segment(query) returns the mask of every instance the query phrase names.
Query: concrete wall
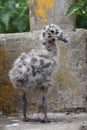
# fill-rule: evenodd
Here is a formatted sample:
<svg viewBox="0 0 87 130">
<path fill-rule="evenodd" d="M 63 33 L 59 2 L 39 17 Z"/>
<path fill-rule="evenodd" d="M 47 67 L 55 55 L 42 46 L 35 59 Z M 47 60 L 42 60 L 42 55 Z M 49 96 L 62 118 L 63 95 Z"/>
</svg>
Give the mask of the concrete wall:
<svg viewBox="0 0 87 130">
<path fill-rule="evenodd" d="M 64 111 L 66 107 L 67 108 L 69 109 L 72 108 L 87 108 L 86 94 L 87 92 L 87 30 L 81 29 L 76 29 L 76 31 L 73 31 L 74 25 L 74 18 L 76 17 L 68 17 L 64 16 L 65 14 L 66 8 L 73 2 L 70 0 L 71 1 L 65 0 L 57 1 L 51 0 L 51 1 L 38 0 L 38 6 L 37 4 L 37 0 L 36 0 L 36 4 L 34 0 L 30 0 L 31 4 L 31 22 L 31 29 L 41 29 L 41 27 L 52 22 L 53 23 L 60 24 L 64 30 L 66 34 L 69 39 L 69 45 L 65 46 L 60 46 L 60 53 L 59 62 L 60 66 L 59 67 L 56 74 L 54 75 L 55 81 L 55 83 L 51 92 L 48 97 L 48 105 L 49 111 L 53 111 L 55 112 L 61 110 L 59 111 Z M 0 34 L 0 86 L 8 85 L 12 86 L 9 80 L 8 73 L 15 59 L 23 52 L 28 52 L 32 50 L 30 49 L 37 48 L 41 48 L 42 46 L 40 40 L 39 42 L 39 37 L 40 31 L 34 31 L 32 32 L 21 33 L 11 34 Z M 40 112 L 42 108 L 41 107 L 41 96 L 34 92 L 28 92 L 27 94 L 29 107 L 28 109 L 33 112 L 37 111 Z M 40 14 L 39 10 L 43 6 L 39 7 L 39 3 L 44 6 L 44 11 Z M 37 10 L 35 13 L 34 5 Z M 47 13 L 47 17 L 45 19 L 45 17 Z M 48 3 L 50 2 L 50 6 Z M 36 14 L 37 11 L 37 16 Z M 42 17 L 39 16 L 41 15 Z M 57 18 L 58 15 L 58 20 Z"/>
<path fill-rule="evenodd" d="M 30 0 L 30 16 L 31 30 L 36 30 L 40 29 L 44 26 L 50 23 L 54 23 L 58 25 L 64 29 L 70 29 L 72 30 L 75 26 L 75 15 L 69 16 L 70 17 L 65 16 L 66 14 L 67 8 L 76 0 Z"/>
<path fill-rule="evenodd" d="M 87 44 L 86 39 L 86 33 L 87 31 L 83 29 L 78 29 L 74 32 L 75 31 L 68 32 L 70 31 L 66 31 L 66 35 L 68 35 L 69 41 L 69 45 L 65 46 L 60 46 L 60 52 L 59 63 L 60 65 L 57 71 L 57 72 L 54 76 L 56 82 L 55 83 L 51 92 L 48 97 L 49 101 L 48 102 L 49 110 L 52 111 L 57 111 L 62 109 L 63 108 L 74 108 L 78 107 L 83 108 L 85 107 L 85 94 L 87 83 L 87 62 L 86 64 L 87 59 L 86 55 L 87 51 L 86 48 Z M 39 36 L 40 32 L 38 31 L 33 31 L 35 32 L 12 34 L 0 35 L 0 86 L 2 86 L 6 84 L 11 85 L 10 81 L 9 80 L 8 73 L 15 59 L 23 52 L 27 52 L 31 51 L 32 48 L 40 48 L 42 47 L 40 42 L 39 41 Z M 36 111 L 40 111 L 41 109 L 41 96 L 38 96 L 38 94 L 34 92 L 28 92 L 27 97 L 28 95 L 29 105 L 29 110 Z"/>
</svg>

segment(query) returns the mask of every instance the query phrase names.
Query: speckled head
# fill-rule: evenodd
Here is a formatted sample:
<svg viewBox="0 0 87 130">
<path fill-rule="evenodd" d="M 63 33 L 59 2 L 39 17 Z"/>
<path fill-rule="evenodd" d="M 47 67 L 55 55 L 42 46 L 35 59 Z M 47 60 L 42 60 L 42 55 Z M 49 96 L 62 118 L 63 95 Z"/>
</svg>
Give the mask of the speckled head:
<svg viewBox="0 0 87 130">
<path fill-rule="evenodd" d="M 42 35 L 43 39 L 48 40 L 54 40 L 52 41 L 56 40 L 59 40 L 67 43 L 68 41 L 64 36 L 62 31 L 61 30 L 57 25 L 51 24 L 52 25 L 48 25 L 45 27 L 44 28 L 42 31 Z"/>
</svg>

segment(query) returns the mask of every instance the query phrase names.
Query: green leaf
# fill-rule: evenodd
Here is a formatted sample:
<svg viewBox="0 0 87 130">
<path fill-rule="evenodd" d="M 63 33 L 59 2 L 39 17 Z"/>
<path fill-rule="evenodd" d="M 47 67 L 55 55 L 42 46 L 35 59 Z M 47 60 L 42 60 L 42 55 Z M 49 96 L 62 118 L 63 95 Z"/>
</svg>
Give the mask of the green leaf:
<svg viewBox="0 0 87 130">
<path fill-rule="evenodd" d="M 80 9 L 80 6 L 79 6 L 75 4 L 74 4 L 70 6 L 67 11 L 66 16 L 69 16 L 76 12 L 76 11 Z"/>
<path fill-rule="evenodd" d="M 8 29 L 10 18 L 10 14 L 9 13 L 5 13 L 7 14 L 3 14 L 1 17 L 1 20 L 4 24 L 6 28 L 6 31 Z"/>
<path fill-rule="evenodd" d="M 85 14 L 84 16 L 78 15 L 77 17 L 76 24 L 78 28 L 83 28 L 87 29 L 87 16 Z"/>
<path fill-rule="evenodd" d="M 30 24 L 29 23 L 29 5 L 28 0 L 0 0 L 0 34 L 1 32 L 4 33 L 9 33 L 16 32 L 29 31 Z M 17 9 L 16 5 L 19 4 L 19 6 Z"/>
</svg>

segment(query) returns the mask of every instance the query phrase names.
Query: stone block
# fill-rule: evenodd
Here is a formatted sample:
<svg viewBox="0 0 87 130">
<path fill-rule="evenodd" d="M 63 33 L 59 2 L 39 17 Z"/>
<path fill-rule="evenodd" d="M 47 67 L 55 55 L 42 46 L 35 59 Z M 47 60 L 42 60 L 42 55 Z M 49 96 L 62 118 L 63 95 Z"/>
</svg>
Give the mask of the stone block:
<svg viewBox="0 0 87 130">
<path fill-rule="evenodd" d="M 71 4 L 75 1 L 73 0 L 50 0 L 52 1 L 48 0 L 30 0 L 30 16 L 31 30 L 36 30 L 40 29 L 44 26 L 51 23 L 54 23 L 60 26 L 64 29 L 72 29 L 70 30 L 74 29 L 75 25 L 75 19 L 76 19 L 75 15 L 70 16 L 68 17 L 66 16 L 66 12 L 68 8 L 70 5 Z"/>
<path fill-rule="evenodd" d="M 69 44 L 67 45 L 59 43 L 60 52 L 59 61 L 59 66 L 57 70 L 56 69 L 56 74 L 54 75 L 55 83 L 51 92 L 48 97 L 48 109 L 49 111 L 53 111 L 55 112 L 72 108 L 84 108 L 85 106 L 85 96 L 83 95 L 87 94 L 86 90 L 87 82 L 87 59 L 86 55 L 87 49 L 86 35 L 86 30 L 82 29 L 76 29 L 76 31 L 70 31 L 66 30 L 66 34 L 69 40 Z M 2 45 L 3 46 L 0 51 L 0 86 L 2 86 L 6 84 L 11 84 L 9 81 L 8 73 L 15 59 L 23 52 L 27 52 L 27 53 L 32 50 L 30 49 L 35 49 L 39 48 L 40 49 L 42 48 L 42 44 L 39 38 L 40 32 L 41 31 L 33 31 L 35 32 L 31 32 L 16 34 L 6 34 L 5 37 L 5 42 L 1 40 L 0 41 L 0 45 Z M 41 110 L 41 98 L 38 96 L 41 94 L 36 94 L 32 92 L 28 92 L 27 96 L 28 98 L 29 107 L 28 108 L 29 110 L 34 112 L 36 111 L 40 112 Z"/>
<path fill-rule="evenodd" d="M 80 128 L 80 130 L 87 130 L 87 125 L 82 125 Z"/>
</svg>

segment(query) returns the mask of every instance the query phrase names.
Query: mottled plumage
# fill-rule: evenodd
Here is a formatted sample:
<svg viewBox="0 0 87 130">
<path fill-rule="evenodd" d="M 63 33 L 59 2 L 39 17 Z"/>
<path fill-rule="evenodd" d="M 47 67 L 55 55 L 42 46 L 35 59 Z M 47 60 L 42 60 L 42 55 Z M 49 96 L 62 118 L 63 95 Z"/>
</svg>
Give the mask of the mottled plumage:
<svg viewBox="0 0 87 130">
<path fill-rule="evenodd" d="M 10 74 L 9 72 L 10 78 L 15 88 L 16 87 L 17 87 L 22 90 L 27 89 L 37 89 L 41 91 L 45 91 L 46 90 L 47 92 L 48 88 L 48 87 L 52 87 L 53 80 L 52 75 L 54 69 L 56 64 L 54 59 L 51 57 L 50 56 L 48 51 L 46 50 L 40 50 L 39 52 L 34 50 L 32 51 L 28 54 L 24 53 L 21 54 L 21 56 L 19 56 L 15 62 L 14 61 L 13 67 L 10 72 Z"/>
<path fill-rule="evenodd" d="M 63 33 L 60 31 L 59 27 L 53 24 L 46 26 L 42 31 L 41 38 L 42 36 L 42 43 L 45 47 L 45 49 L 37 50 L 32 50 L 29 54 L 23 53 L 18 57 L 14 63 L 12 68 L 9 73 L 10 78 L 14 87 L 16 87 L 22 91 L 28 89 L 26 90 L 32 89 L 37 90 L 43 93 L 43 99 L 42 97 L 43 103 L 43 109 L 45 117 L 44 118 L 45 122 L 47 122 L 48 121 L 47 116 L 46 99 L 46 93 L 48 93 L 48 90 L 52 87 L 54 82 L 53 81 L 53 74 L 55 69 L 58 64 L 57 65 L 56 60 L 58 53 L 57 54 L 56 40 L 60 40 L 66 42 L 68 41 L 63 37 Z M 25 93 L 23 98 L 24 100 L 25 98 Z M 26 118 L 26 113 L 25 116 L 24 114 L 25 118 Z"/>
</svg>

